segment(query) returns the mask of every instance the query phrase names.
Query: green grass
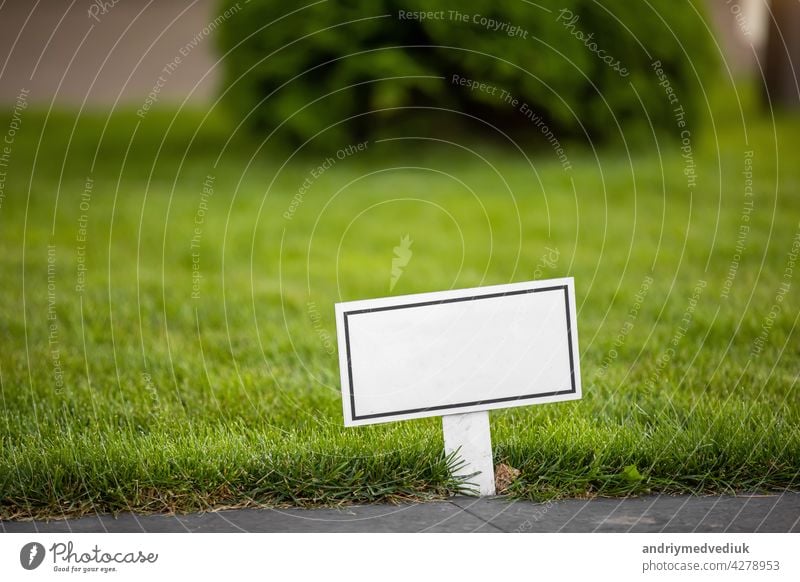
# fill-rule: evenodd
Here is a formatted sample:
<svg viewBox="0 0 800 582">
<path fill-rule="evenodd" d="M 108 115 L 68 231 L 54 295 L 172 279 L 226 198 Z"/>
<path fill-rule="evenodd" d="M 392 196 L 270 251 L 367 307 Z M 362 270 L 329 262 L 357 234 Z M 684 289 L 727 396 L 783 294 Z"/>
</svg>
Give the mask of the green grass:
<svg viewBox="0 0 800 582">
<path fill-rule="evenodd" d="M 752 352 L 781 284 L 800 217 L 800 121 L 747 117 L 748 146 L 734 116 L 719 117 L 717 140 L 709 130 L 694 141 L 699 186 L 688 192 L 677 141 L 659 141 L 633 151 L 570 149 L 571 172 L 564 172 L 547 148 L 528 151 L 536 171 L 516 152 L 478 143 L 475 153 L 444 144 L 405 149 L 382 143 L 338 163 L 315 181 L 290 221 L 281 216 L 317 158 L 299 155 L 280 170 L 284 158 L 254 148 L 238 138 L 222 149 L 229 132 L 223 118 L 155 111 L 137 128 L 134 114 L 83 115 L 76 125 L 73 114 L 27 112 L 13 148 L 0 215 L 0 517 L 63 516 L 98 511 L 186 511 L 225 506 L 329 504 L 446 496 L 460 487 L 450 476 L 438 418 L 350 429 L 343 428 L 336 355 L 326 338 L 335 337 L 333 302 L 388 295 L 394 245 L 407 233 L 413 240 L 413 256 L 393 292 L 402 294 L 570 275 L 576 279 L 584 399 L 491 413 L 495 458 L 523 471 L 508 494 L 526 498 L 682 492 L 797 489 L 800 484 L 800 406 L 798 396 L 798 267 L 757 357 Z M 754 150 L 755 197 L 745 249 L 728 298 L 721 296 L 736 248 L 743 198 L 743 151 Z M 192 236 L 205 178 L 215 177 L 199 243 L 200 297 L 192 298 Z M 77 292 L 79 215 L 88 214 L 85 291 Z M 53 245 L 55 317 L 48 320 L 48 245 Z M 706 281 L 687 326 L 681 322 L 698 281 Z M 79 208 L 87 177 L 93 180 L 89 210 Z M 638 311 L 635 296 L 649 276 L 653 279 Z M 63 382 L 54 379 L 53 348 L 57 348 Z M 558 259 L 545 265 L 549 248 L 558 250 Z"/>
</svg>

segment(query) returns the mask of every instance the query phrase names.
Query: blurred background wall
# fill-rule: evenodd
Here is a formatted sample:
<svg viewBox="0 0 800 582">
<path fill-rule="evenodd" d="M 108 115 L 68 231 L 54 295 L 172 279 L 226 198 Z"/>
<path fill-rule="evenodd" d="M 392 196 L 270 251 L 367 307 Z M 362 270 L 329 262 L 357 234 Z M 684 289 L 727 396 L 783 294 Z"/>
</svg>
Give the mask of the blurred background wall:
<svg viewBox="0 0 800 582">
<path fill-rule="evenodd" d="M 180 66 L 173 70 L 159 91 L 159 101 L 180 102 L 187 98 L 194 103 L 208 103 L 214 99 L 219 78 L 214 46 L 213 30 L 205 36 L 202 31 L 215 20 L 218 2 L 211 0 L 177 1 L 131 0 L 102 1 L 76 0 L 40 0 L 36 2 L 13 0 L 0 3 L 0 76 L 0 103 L 13 103 L 22 87 L 30 90 L 29 100 L 34 103 L 49 104 L 54 101 L 59 104 L 79 107 L 85 101 L 88 106 L 111 106 L 116 103 L 139 106 L 152 89 L 164 67 L 177 56 L 181 58 Z"/>
</svg>

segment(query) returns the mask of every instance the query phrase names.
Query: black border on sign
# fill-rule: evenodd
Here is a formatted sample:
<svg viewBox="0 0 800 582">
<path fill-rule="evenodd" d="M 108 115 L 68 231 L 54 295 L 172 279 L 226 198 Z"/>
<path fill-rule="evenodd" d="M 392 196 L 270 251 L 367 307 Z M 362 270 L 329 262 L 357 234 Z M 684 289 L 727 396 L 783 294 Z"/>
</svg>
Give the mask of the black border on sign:
<svg viewBox="0 0 800 582">
<path fill-rule="evenodd" d="M 369 308 L 343 312 L 343 318 L 348 374 L 351 414 L 352 421 L 389 417 L 428 411 L 447 410 L 471 406 L 523 400 L 529 400 L 558 395 L 576 393 L 576 388 L 571 326 L 569 295 L 569 288 L 567 284 L 562 285 L 463 297 L 390 306 Z M 355 412 L 355 397 L 353 384 L 348 317 L 359 314 L 459 302 L 470 301 L 557 290 L 563 290 L 564 295 L 570 370 L 571 389 L 541 393 L 450 404 L 357 416 Z"/>
</svg>

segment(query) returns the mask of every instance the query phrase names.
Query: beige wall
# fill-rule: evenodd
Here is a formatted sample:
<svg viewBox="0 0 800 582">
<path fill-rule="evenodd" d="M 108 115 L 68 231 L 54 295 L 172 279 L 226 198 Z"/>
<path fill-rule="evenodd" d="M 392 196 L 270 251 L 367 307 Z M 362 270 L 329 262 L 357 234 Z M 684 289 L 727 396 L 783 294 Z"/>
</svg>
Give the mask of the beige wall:
<svg viewBox="0 0 800 582">
<path fill-rule="evenodd" d="M 767 37 L 769 14 L 767 0 L 707 0 L 709 12 L 720 46 L 724 52 L 727 65 L 734 74 L 756 73 L 758 66 L 756 53 L 762 61 Z"/>
<path fill-rule="evenodd" d="M 21 88 L 30 89 L 30 102 L 49 104 L 55 98 L 57 103 L 78 106 L 85 100 L 88 105 L 109 106 L 117 102 L 138 107 L 152 90 L 160 75 L 165 79 L 158 95 L 160 101 L 180 102 L 190 94 L 197 83 L 208 73 L 190 98 L 197 102 L 208 102 L 216 95 L 219 70 L 215 67 L 215 32 L 202 32 L 217 15 L 212 13 L 218 4 L 212 0 L 122 0 L 112 1 L 74 0 L 6 0 L 0 9 L 0 103 L 14 102 Z M 164 74 L 163 69 L 176 55 L 183 60 L 170 74 Z M 186 57 L 181 57 L 180 50 L 194 40 L 198 40 Z M 99 8 L 106 4 L 106 12 Z"/>
</svg>

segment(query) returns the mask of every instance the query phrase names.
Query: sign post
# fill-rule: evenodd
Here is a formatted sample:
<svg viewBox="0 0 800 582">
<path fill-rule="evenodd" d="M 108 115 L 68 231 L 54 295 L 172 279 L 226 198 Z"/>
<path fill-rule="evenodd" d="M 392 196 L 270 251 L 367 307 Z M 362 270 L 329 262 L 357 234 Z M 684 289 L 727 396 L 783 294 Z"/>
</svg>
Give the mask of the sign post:
<svg viewBox="0 0 800 582">
<path fill-rule="evenodd" d="M 445 454 L 449 455 L 455 452 L 459 455 L 463 464 L 456 472 L 456 476 L 476 485 L 479 496 L 495 496 L 495 480 L 488 410 L 468 413 L 447 415 L 442 416 Z"/>
<path fill-rule="evenodd" d="M 442 415 L 446 454 L 456 451 L 463 465 L 456 473 L 476 486 L 479 495 L 493 495 L 495 491 L 488 410 L 576 399 L 581 398 L 581 388 L 573 278 L 566 278 L 339 303 L 335 305 L 345 426 L 354 426 Z"/>
</svg>

